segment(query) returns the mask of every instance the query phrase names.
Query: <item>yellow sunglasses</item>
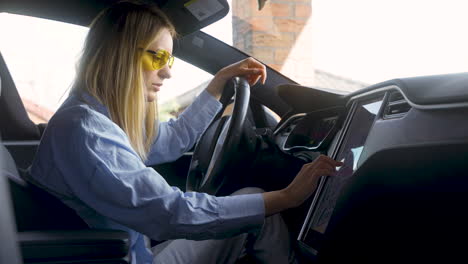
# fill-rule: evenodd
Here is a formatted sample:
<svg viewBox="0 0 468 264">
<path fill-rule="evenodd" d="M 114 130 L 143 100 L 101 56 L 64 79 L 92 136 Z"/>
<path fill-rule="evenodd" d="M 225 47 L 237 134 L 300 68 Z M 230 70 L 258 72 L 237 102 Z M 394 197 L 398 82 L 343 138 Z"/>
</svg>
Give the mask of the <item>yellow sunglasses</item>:
<svg viewBox="0 0 468 264">
<path fill-rule="evenodd" d="M 169 53 L 168 51 L 161 49 L 160 49 L 156 51 L 150 50 L 145 50 L 144 55 L 143 53 L 142 59 L 143 69 L 146 70 L 153 71 L 158 70 L 164 67 L 166 64 L 171 68 L 174 62 L 174 56 Z"/>
</svg>

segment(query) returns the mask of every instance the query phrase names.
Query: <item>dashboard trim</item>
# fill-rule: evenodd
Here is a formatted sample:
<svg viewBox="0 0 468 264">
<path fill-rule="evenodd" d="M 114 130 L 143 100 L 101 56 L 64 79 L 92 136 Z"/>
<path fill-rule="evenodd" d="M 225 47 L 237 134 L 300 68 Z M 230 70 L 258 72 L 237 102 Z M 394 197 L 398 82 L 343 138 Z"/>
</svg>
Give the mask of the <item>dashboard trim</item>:
<svg viewBox="0 0 468 264">
<path fill-rule="evenodd" d="M 291 116 L 282 124 L 273 132 L 273 136 L 275 136 L 288 125 L 295 120 L 301 117 L 303 117 L 307 115 L 306 113 L 300 113 Z"/>
<path fill-rule="evenodd" d="M 323 148 L 324 144 L 328 144 L 335 136 L 339 129 L 340 125 L 344 119 L 342 115 L 348 111 L 343 107 L 332 107 L 305 113 L 296 114 L 291 116 L 274 131 L 272 135 L 277 138 L 277 144 L 282 151 L 290 153 L 296 151 L 319 151 Z M 323 125 L 324 121 L 328 127 L 325 135 L 319 136 L 318 142 L 313 145 L 302 144 L 300 145 L 292 145 L 288 143 L 292 137 L 298 134 L 295 128 L 302 129 L 297 126 L 301 126 L 305 122 L 309 122 L 309 118 L 319 118 L 319 125 Z M 332 122 L 332 125 L 327 123 Z"/>
<path fill-rule="evenodd" d="M 295 127 L 284 141 L 281 147 L 282 150 L 285 151 L 291 151 L 295 149 L 306 150 L 317 150 L 322 144 L 329 136 L 330 134 L 336 126 L 336 122 L 331 129 L 327 132 L 327 134 L 323 140 L 316 146 L 311 147 L 303 146 L 298 146 L 286 147 L 286 143 L 287 143 L 289 138 L 294 131 Z M 332 118 L 338 120 L 338 116 L 335 116 L 331 117 L 328 118 Z M 298 122 L 302 122 L 303 119 L 302 119 Z M 307 115 L 303 118 L 305 119 L 308 115 Z"/>
<path fill-rule="evenodd" d="M 426 110 L 454 108 L 461 108 L 468 107 L 468 102 L 457 103 L 441 104 L 422 105 L 418 104 L 415 103 L 410 100 L 409 99 L 404 92 L 399 86 L 395 85 L 391 85 L 379 88 L 357 95 L 354 96 L 349 99 L 349 101 L 353 101 L 359 98 L 374 94 L 380 92 L 385 92 L 391 90 L 398 90 L 402 95 L 408 103 L 411 106 L 418 109 Z"/>
</svg>

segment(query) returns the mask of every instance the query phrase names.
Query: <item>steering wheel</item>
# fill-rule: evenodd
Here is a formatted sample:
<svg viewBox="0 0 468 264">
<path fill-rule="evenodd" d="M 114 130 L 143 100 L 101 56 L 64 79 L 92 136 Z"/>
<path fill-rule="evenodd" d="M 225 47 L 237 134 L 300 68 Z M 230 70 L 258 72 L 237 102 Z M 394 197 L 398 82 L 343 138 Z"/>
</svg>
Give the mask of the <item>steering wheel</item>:
<svg viewBox="0 0 468 264">
<path fill-rule="evenodd" d="M 235 77 L 225 86 L 220 100 L 223 105 L 223 111 L 229 104 L 234 92 L 234 105 L 232 115 L 215 118 L 205 131 L 198 142 L 194 150 L 189 169 L 186 185 L 186 191 L 192 191 L 203 192 L 211 194 L 216 194 L 224 184 L 228 182 L 229 169 L 233 166 L 238 156 L 238 149 L 247 112 L 249 106 L 250 92 L 250 87 L 247 81 L 243 78 Z"/>
</svg>

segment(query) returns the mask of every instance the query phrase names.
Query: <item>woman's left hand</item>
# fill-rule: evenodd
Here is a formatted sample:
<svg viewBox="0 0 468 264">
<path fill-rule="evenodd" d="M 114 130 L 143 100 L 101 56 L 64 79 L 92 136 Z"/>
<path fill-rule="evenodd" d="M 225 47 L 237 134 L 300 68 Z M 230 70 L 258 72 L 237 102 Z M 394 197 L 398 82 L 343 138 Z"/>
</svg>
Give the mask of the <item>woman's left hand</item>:
<svg viewBox="0 0 468 264">
<path fill-rule="evenodd" d="M 264 84 L 266 80 L 267 76 L 266 69 L 265 65 L 254 59 L 250 57 L 243 60 L 225 67 L 218 72 L 210 83 L 206 89 L 210 94 L 219 99 L 222 93 L 224 87 L 227 81 L 236 76 L 240 76 L 245 78 L 248 81 L 250 86 L 254 85 L 261 79 L 262 84 Z"/>
</svg>

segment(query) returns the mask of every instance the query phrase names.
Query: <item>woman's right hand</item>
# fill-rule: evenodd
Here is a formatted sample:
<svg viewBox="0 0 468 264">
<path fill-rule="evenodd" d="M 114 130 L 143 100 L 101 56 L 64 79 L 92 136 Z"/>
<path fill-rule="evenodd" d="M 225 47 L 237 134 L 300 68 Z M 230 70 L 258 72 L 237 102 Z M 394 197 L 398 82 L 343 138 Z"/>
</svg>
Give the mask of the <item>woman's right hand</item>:
<svg viewBox="0 0 468 264">
<path fill-rule="evenodd" d="M 323 176 L 329 175 L 333 176 L 334 172 L 336 172 L 336 167 L 344 165 L 343 163 L 334 160 L 329 157 L 324 155 L 320 155 L 320 156 L 310 163 L 305 164 L 301 169 L 289 186 L 283 190 L 289 198 L 292 204 L 292 207 L 296 207 L 303 203 L 316 190 L 320 177 Z"/>
<path fill-rule="evenodd" d="M 305 201 L 316 190 L 320 176 L 332 176 L 336 170 L 336 167 L 344 165 L 343 163 L 334 160 L 324 155 L 321 155 L 312 162 L 304 165 L 291 183 L 287 187 L 282 190 L 264 193 L 263 195 L 265 203 L 265 212 L 266 216 L 274 214 L 289 208 L 297 207 Z"/>
</svg>

